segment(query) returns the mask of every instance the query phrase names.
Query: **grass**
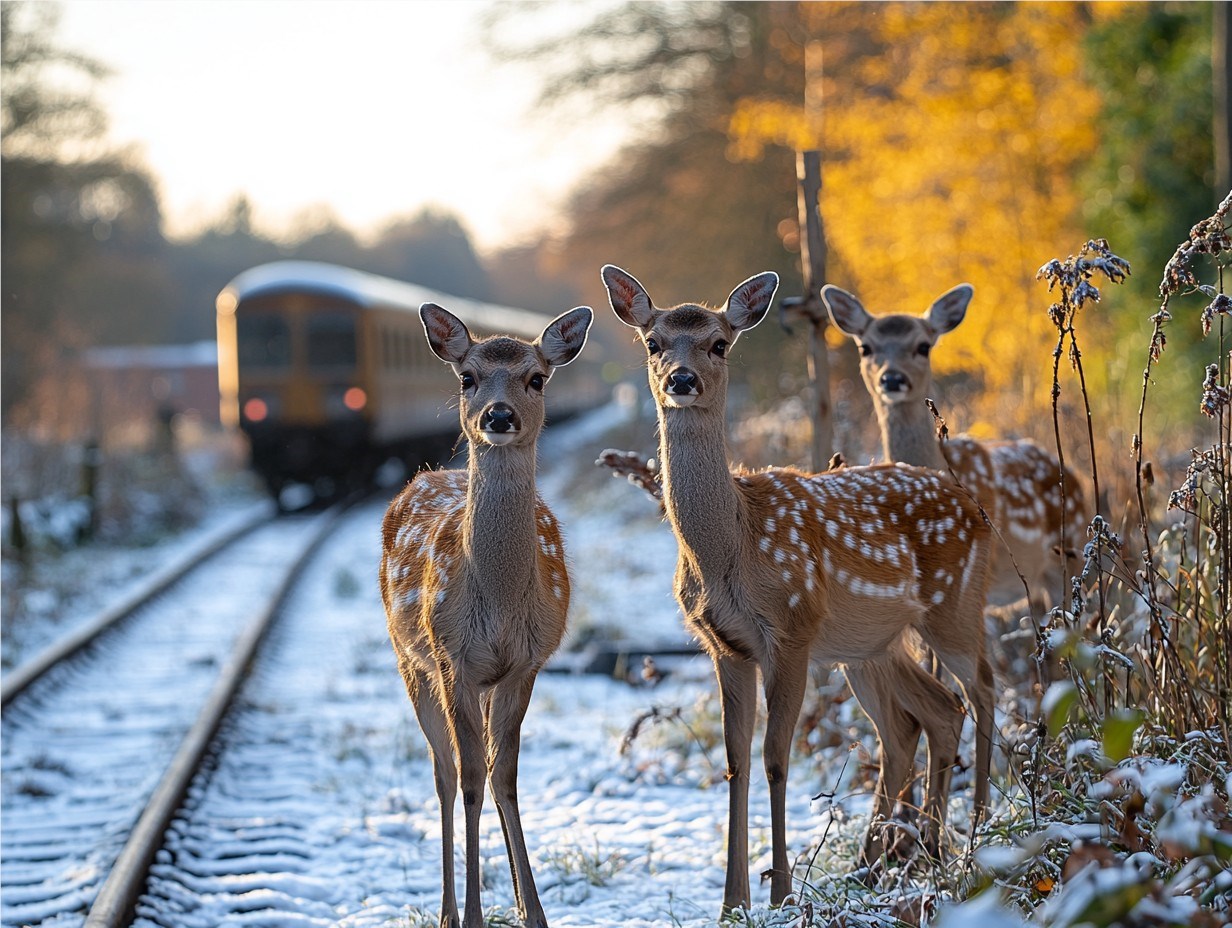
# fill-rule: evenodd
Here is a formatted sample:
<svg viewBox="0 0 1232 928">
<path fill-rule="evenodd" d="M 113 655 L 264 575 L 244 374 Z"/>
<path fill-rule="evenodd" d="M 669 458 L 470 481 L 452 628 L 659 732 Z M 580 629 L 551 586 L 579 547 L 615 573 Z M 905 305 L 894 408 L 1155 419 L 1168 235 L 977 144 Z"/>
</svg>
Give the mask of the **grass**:
<svg viewBox="0 0 1232 928">
<path fill-rule="evenodd" d="M 1011 754 L 1010 786 L 978 837 L 970 859 L 968 897 L 985 892 L 1024 918 L 1050 925 L 1222 924 L 1232 912 L 1232 820 L 1227 809 L 1232 767 L 1229 732 L 1232 573 L 1232 486 L 1229 362 L 1224 326 L 1232 303 L 1225 294 L 1224 268 L 1232 253 L 1227 228 L 1232 194 L 1213 217 L 1198 224 L 1167 266 L 1146 359 L 1137 433 L 1130 449 L 1135 466 L 1136 525 L 1118 534 L 1103 513 L 1090 513 L 1081 574 L 1072 581 L 1067 602 L 1050 616 L 1051 631 L 1040 639 L 1040 656 L 1059 670 L 1037 696 L 1034 717 L 1023 718 L 1024 748 Z M 1198 404 L 1211 427 L 1180 485 L 1160 507 L 1149 464 L 1150 440 L 1141 433 L 1154 376 L 1163 376 L 1169 301 L 1177 294 L 1197 290 L 1211 298 L 1200 324 L 1212 339 L 1212 359 Z M 1095 283 L 1122 281 L 1130 269 L 1104 241 L 1089 241 L 1077 255 L 1045 264 L 1039 275 L 1060 298 L 1048 310 L 1059 331 L 1053 370 L 1054 421 L 1058 455 L 1064 453 L 1056 401 L 1062 396 L 1062 360 L 1066 355 L 1086 413 L 1093 498 L 1102 502 L 1096 423 L 1081 364 L 1081 315 L 1092 312 L 1102 297 Z"/>
<path fill-rule="evenodd" d="M 596 839 L 593 849 L 576 845 L 558 847 L 545 852 L 541 856 L 548 870 L 556 872 L 566 882 L 582 881 L 591 886 L 600 887 L 608 885 L 629 863 L 625 856 L 618 851 L 605 852 L 601 850 Z"/>
<path fill-rule="evenodd" d="M 1082 333 L 1099 329 L 1100 288 L 1123 281 L 1131 269 L 1103 240 L 1091 240 L 1075 255 L 1043 265 L 1039 274 L 1056 300 L 1046 309 L 1058 332 L 1052 360 L 1055 453 L 1086 480 L 1098 510 L 1086 513 L 1086 538 L 1058 540 L 1081 553 L 1079 572 L 1058 595 L 1062 603 L 1036 631 L 1035 660 L 1011 662 L 1003 680 L 1001 764 L 993 808 L 972 836 L 961 813 L 950 821 L 955 845 L 944 865 L 921 857 L 888 862 L 880 874 L 851 874 L 856 828 L 840 827 L 842 799 L 832 802 L 819 839 L 796 860 L 794 898 L 778 909 L 733 914 L 730 924 L 768 926 L 972 924 L 1036 923 L 1051 926 L 1223 925 L 1232 920 L 1232 521 L 1232 302 L 1224 277 L 1232 258 L 1231 193 L 1212 217 L 1199 222 L 1165 267 L 1150 340 L 1143 347 L 1144 370 L 1136 434 L 1122 447 L 1108 447 L 1120 433 L 1100 422 L 1095 411 L 1115 404 L 1092 402 L 1082 361 Z M 1165 486 L 1150 461 L 1172 455 L 1143 434 L 1155 378 L 1168 377 L 1167 328 L 1176 324 L 1201 325 L 1211 347 L 1200 393 L 1192 399 L 1206 424 L 1189 453 L 1189 465 L 1175 486 Z M 843 744 L 869 743 L 833 687 L 822 686 L 806 706 L 794 762 L 797 784 L 810 766 L 837 790 L 869 787 L 860 755 Z M 659 749 L 694 757 L 715 720 L 661 710 L 633 725 L 625 746 L 659 731 Z M 1174 297 L 1195 293 L 1209 301 L 1198 319 L 1174 320 L 1169 307 Z M 1079 434 L 1084 445 L 1065 459 L 1066 434 Z M 1122 487 L 1131 498 L 1122 513 L 1109 510 Z M 1077 431 L 1061 420 L 1072 409 L 1085 421 Z M 721 764 L 721 737 L 704 751 Z M 1132 481 L 1117 472 L 1126 458 L 1133 462 Z"/>
</svg>

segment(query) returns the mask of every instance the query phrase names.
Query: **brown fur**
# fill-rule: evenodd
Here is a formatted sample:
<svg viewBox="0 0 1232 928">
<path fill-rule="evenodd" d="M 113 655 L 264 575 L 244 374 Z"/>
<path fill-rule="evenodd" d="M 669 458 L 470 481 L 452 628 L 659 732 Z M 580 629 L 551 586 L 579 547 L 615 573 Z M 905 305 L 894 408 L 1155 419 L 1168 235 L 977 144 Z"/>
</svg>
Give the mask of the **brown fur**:
<svg viewBox="0 0 1232 928">
<path fill-rule="evenodd" d="M 939 475 L 909 467 L 844 468 L 815 476 L 781 468 L 752 474 L 730 472 L 725 435 L 727 368 L 724 348 L 764 316 L 778 281 L 774 274 L 760 274 L 738 286 L 720 312 L 689 304 L 669 310 L 655 309 L 640 282 L 610 265 L 602 273 L 614 309 L 623 322 L 638 329 L 647 348 L 650 384 L 659 412 L 660 456 L 667 516 L 680 546 L 674 589 L 688 625 L 714 660 L 721 695 L 730 789 L 728 853 L 724 911 L 749 905 L 747 809 L 757 672 L 762 674 L 768 710 L 763 756 L 771 793 L 772 847 L 771 901 L 781 904 L 791 887 L 785 836 L 785 794 L 790 743 L 801 706 L 810 658 L 843 664 L 854 692 L 872 719 L 882 743 L 881 772 L 864 858 L 871 861 L 882 849 L 877 822 L 887 816 L 910 773 L 921 727 L 927 735 L 930 755 L 924 839 L 935 847 L 944 821 L 950 769 L 956 756 L 963 717 L 958 698 L 920 668 L 906 651 L 905 636 L 913 630 L 938 653 L 975 703 L 977 724 L 976 805 L 987 802 L 993 710 L 991 669 L 984 657 L 982 622 L 990 534 L 973 503 Z"/>
<path fill-rule="evenodd" d="M 565 630 L 570 588 L 558 522 L 535 490 L 536 442 L 544 421 L 543 398 L 531 379 L 549 377 L 553 368 L 569 362 L 581 349 L 592 317 L 589 308 L 579 308 L 556 319 L 534 344 L 499 336 L 475 343 L 461 321 L 430 303 L 420 309 L 433 352 L 475 383 L 461 391 L 460 418 L 469 446 L 467 471 L 421 472 L 392 502 L 384 518 L 380 586 L 398 666 L 431 750 L 443 824 L 442 926 L 459 926 L 453 866 L 453 808 L 459 781 L 462 789 L 466 832 L 466 928 L 483 926 L 480 898 L 479 822 L 486 771 L 504 830 L 517 906 L 524 924 L 538 928 L 547 924 L 535 886 L 518 811 L 517 766 L 521 726 L 537 673 L 559 645 Z M 513 432 L 494 433 L 490 423 L 495 408 L 510 409 Z"/>
</svg>

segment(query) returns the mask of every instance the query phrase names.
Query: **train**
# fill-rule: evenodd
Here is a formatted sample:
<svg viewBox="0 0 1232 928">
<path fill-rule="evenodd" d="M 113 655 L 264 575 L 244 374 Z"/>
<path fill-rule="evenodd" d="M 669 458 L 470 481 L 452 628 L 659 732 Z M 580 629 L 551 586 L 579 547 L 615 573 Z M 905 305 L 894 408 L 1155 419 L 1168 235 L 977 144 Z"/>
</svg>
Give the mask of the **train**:
<svg viewBox="0 0 1232 928">
<path fill-rule="evenodd" d="M 421 286 L 323 262 L 287 260 L 260 265 L 240 273 L 223 288 L 216 299 L 220 414 L 224 425 L 240 429 L 247 438 L 251 466 L 276 501 L 289 485 L 308 486 L 317 497 L 328 497 L 369 484 L 386 461 L 398 460 L 410 468 L 446 461 L 461 437 L 454 402 L 458 383 L 449 368 L 429 351 L 418 310 L 422 302 L 437 302 L 462 319 L 476 336 L 502 333 L 536 338 L 553 316 L 449 295 Z M 610 388 L 586 354 L 556 373 L 547 395 L 549 417 L 556 421 L 601 404 Z"/>
</svg>

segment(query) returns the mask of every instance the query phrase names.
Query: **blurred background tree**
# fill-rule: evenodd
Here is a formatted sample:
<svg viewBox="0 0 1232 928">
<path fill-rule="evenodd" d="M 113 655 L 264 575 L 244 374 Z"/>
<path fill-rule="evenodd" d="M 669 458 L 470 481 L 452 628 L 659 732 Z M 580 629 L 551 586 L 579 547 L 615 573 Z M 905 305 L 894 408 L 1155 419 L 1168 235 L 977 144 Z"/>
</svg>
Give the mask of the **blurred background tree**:
<svg viewBox="0 0 1232 928">
<path fill-rule="evenodd" d="M 364 261 L 366 268 L 383 275 L 407 280 L 454 295 L 484 300 L 491 299 L 491 291 L 485 271 L 460 220 L 448 212 L 429 207 L 408 218 L 392 220 L 382 229 Z"/>
<path fill-rule="evenodd" d="M 1192 222 L 1209 212 L 1211 193 L 1211 7 L 1186 3 L 815 3 L 706 0 L 692 3 L 500 4 L 489 16 L 484 43 L 499 62 L 531 69 L 543 83 L 535 117 L 580 130 L 608 120 L 638 127 L 634 138 L 575 189 L 550 233 L 491 254 L 477 254 L 461 218 L 435 208 L 393 219 L 371 239 L 360 240 L 324 206 L 309 208 L 284 239 L 259 232 L 248 196 L 237 196 L 202 233 L 174 242 L 163 237 L 156 181 L 131 152 L 117 152 L 98 141 L 107 122 L 92 93 L 106 68 L 56 45 L 54 4 L 3 4 L 3 408 L 9 424 L 39 375 L 84 345 L 211 339 L 214 295 L 233 275 L 255 264 L 284 257 L 331 261 L 457 293 L 557 312 L 577 303 L 604 304 L 597 269 L 610 260 L 639 275 L 660 302 L 721 301 L 740 279 L 763 268 L 781 272 L 783 296 L 800 291 L 794 151 L 822 147 L 830 280 L 855 291 L 874 312 L 923 310 L 936 295 L 962 279 L 977 287 L 969 318 L 937 355 L 957 427 L 1038 434 L 1055 340 L 1045 313 L 1050 299 L 1033 277 L 1039 265 L 1101 235 L 1134 264 L 1134 278 L 1086 317 L 1088 369 L 1105 402 L 1133 404 L 1144 347 L 1144 319 L 1154 311 L 1158 271 Z M 804 339 L 788 337 L 771 321 L 747 336 L 734 358 L 734 379 L 762 409 L 804 392 Z M 850 345 L 836 347 L 836 397 L 858 427 L 861 395 Z M 630 335 L 607 313 L 598 314 L 612 341 L 630 346 Z M 1181 351 L 1193 340 L 1176 325 L 1173 343 Z"/>
<path fill-rule="evenodd" d="M 597 270 L 605 263 L 616 263 L 640 278 L 661 306 L 696 300 L 718 305 L 743 278 L 765 269 L 781 272 L 784 294 L 798 291 L 797 258 L 783 246 L 784 229 L 794 230 L 796 213 L 795 153 L 784 146 L 738 158 L 727 128 L 737 102 L 758 93 L 783 101 L 799 99 L 804 89 L 803 59 L 783 52 L 799 42 L 795 3 L 699 2 L 695 3 L 632 3 L 603 8 L 591 19 L 562 34 L 559 24 L 573 22 L 560 4 L 498 6 L 488 24 L 488 43 L 500 60 L 523 63 L 543 75 L 539 118 L 620 120 L 640 127 L 634 143 L 617 152 L 573 193 L 552 247 L 556 265 L 588 303 L 606 305 Z M 746 337 L 733 359 L 733 381 L 764 401 L 803 389 L 803 352 L 770 321 Z M 599 312 L 596 323 L 615 341 L 631 346 L 631 336 L 610 313 Z M 535 36 L 522 42 L 510 36 Z"/>
<path fill-rule="evenodd" d="M 1134 288 L 1112 293 L 1082 320 L 1089 374 L 1098 399 L 1120 415 L 1136 411 L 1136 395 L 1159 270 L 1192 222 L 1208 213 L 1212 199 L 1210 8 L 1197 3 L 726 3 L 625 4 L 606 8 L 562 34 L 549 24 L 568 21 L 554 4 L 503 6 L 490 23 L 489 42 L 504 59 L 523 62 L 543 73 L 542 118 L 576 118 L 581 106 L 645 127 L 638 139 L 576 191 L 556 246 L 588 299 L 603 299 L 588 275 L 601 263 L 614 260 L 640 276 L 662 303 L 701 297 L 717 302 L 744 273 L 767 267 L 784 273 L 784 296 L 799 289 L 793 151 L 813 146 L 824 150 L 822 207 L 829 247 L 829 279 L 858 293 L 874 312 L 923 311 L 939 293 L 966 279 L 977 291 L 966 323 L 948 337 L 936 360 L 958 428 L 1046 437 L 1054 331 L 1046 314 L 1051 298 L 1034 277 L 1042 263 L 1075 250 L 1090 236 L 1104 237 L 1135 266 Z M 742 346 L 755 396 L 769 399 L 802 389 L 800 344 L 787 340 L 766 325 Z M 835 378 L 850 381 L 854 370 L 851 345 L 840 346 Z M 848 396 L 858 405 L 860 388 L 847 382 Z M 820 110 L 805 105 L 818 91 Z M 518 44 L 510 35 L 539 37 Z"/>
<path fill-rule="evenodd" d="M 1159 308 L 1162 266 L 1196 221 L 1209 215 L 1227 190 L 1216 190 L 1212 127 L 1212 4 L 1184 3 L 1121 4 L 1115 15 L 1099 16 L 1083 40 L 1092 85 L 1102 98 L 1100 123 L 1116 130 L 1101 133 L 1100 143 L 1081 172 L 1084 228 L 1109 240 L 1135 271 L 1110 305 L 1116 344 L 1126 349 L 1107 358 L 1108 378 L 1099 385 L 1135 408 L 1151 326 L 1147 318 Z M 1178 362 L 1168 366 L 1172 374 L 1156 383 L 1159 410 L 1195 409 L 1205 363 L 1198 315 L 1209 300 L 1190 297 L 1173 301 L 1174 323 L 1169 330 L 1168 354 Z M 1191 417 L 1177 416 L 1180 425 Z"/>
<path fill-rule="evenodd" d="M 58 47 L 53 40 L 58 8 L 43 3 L 7 3 L 0 7 L 0 108 L 3 130 L 0 146 L 0 273 L 2 277 L 3 407 L 6 418 L 29 400 L 37 382 L 60 371 L 78 349 L 113 338 L 155 342 L 168 334 L 158 329 L 156 307 L 166 299 L 170 285 L 163 262 L 159 207 L 152 179 L 128 158 L 98 143 L 107 120 L 91 93 L 95 84 L 107 74 L 101 63 Z M 38 409 L 26 409 L 27 417 L 38 417 Z"/>
</svg>

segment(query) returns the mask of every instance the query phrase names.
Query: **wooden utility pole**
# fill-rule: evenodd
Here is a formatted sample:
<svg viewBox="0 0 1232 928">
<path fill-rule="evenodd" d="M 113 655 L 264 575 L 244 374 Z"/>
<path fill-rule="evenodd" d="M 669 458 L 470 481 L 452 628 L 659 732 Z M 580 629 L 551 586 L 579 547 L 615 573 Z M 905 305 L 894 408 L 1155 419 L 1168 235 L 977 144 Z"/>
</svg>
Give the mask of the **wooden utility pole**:
<svg viewBox="0 0 1232 928">
<path fill-rule="evenodd" d="M 830 380 L 828 352 L 825 340 L 826 310 L 820 298 L 820 290 L 825 281 L 826 251 L 819 207 L 821 184 L 821 152 L 805 151 L 797 154 L 798 203 L 803 289 L 803 296 L 783 299 L 782 303 L 783 323 L 786 328 L 790 319 L 800 319 L 808 324 L 810 345 L 808 371 L 812 397 L 811 419 L 812 423 L 811 466 L 814 471 L 824 470 L 833 452 L 833 421 L 829 386 Z"/>
<path fill-rule="evenodd" d="M 808 324 L 810 344 L 808 372 L 812 397 L 811 419 L 812 423 L 811 466 L 815 472 L 827 467 L 834 450 L 833 416 L 830 395 L 830 369 L 825 336 L 828 317 L 819 293 L 826 280 L 826 247 L 820 208 L 822 154 L 819 149 L 797 152 L 798 215 L 803 286 L 803 296 L 783 299 L 781 323 L 790 331 L 789 320 L 802 320 Z M 820 41 L 809 41 L 805 49 L 806 91 L 805 96 L 805 113 L 819 146 L 822 134 L 822 51 Z"/>
</svg>

